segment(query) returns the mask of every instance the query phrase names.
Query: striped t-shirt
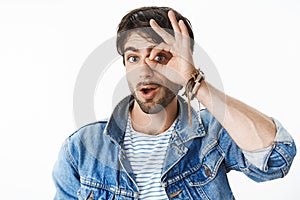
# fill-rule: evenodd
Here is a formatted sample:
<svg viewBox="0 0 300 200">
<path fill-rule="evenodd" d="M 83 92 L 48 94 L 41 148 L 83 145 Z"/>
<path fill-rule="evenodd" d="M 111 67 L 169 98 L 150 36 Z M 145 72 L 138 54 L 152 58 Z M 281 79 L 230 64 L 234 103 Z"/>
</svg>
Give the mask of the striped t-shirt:
<svg viewBox="0 0 300 200">
<path fill-rule="evenodd" d="M 135 178 L 137 184 L 139 188 L 139 199 L 144 200 L 154 199 L 157 200 L 168 199 L 165 191 L 160 182 L 162 173 L 163 166 L 170 137 L 173 130 L 174 130 L 175 122 L 173 124 L 168 130 L 158 135 L 150 135 L 142 133 L 136 132 L 132 127 L 130 118 L 129 116 L 126 131 L 124 141 L 124 145 L 126 153 L 132 168 Z"/>
</svg>

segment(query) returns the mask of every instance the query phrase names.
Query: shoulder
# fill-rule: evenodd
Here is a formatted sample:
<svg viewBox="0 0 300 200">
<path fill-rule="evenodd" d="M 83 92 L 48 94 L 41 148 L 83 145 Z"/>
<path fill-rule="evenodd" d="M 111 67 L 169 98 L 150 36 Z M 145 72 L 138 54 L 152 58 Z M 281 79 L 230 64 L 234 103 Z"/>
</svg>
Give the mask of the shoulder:
<svg viewBox="0 0 300 200">
<path fill-rule="evenodd" d="M 78 145 L 83 142 L 86 143 L 91 143 L 92 141 L 99 140 L 103 137 L 103 133 L 108 121 L 106 120 L 102 120 L 100 121 L 99 121 L 87 124 L 79 128 L 67 138 L 67 140 L 69 144 Z"/>
<path fill-rule="evenodd" d="M 98 149 L 97 148 L 106 144 L 109 142 L 109 138 L 104 134 L 104 132 L 107 122 L 106 120 L 101 120 L 103 121 L 98 121 L 93 123 L 87 124 L 81 127 L 73 133 L 68 137 L 66 139 L 63 145 L 63 149 L 67 154 L 66 155 L 76 164 L 78 164 L 77 161 L 80 160 L 79 157 L 87 157 L 85 156 L 91 154 L 91 150 L 94 148 Z"/>
</svg>

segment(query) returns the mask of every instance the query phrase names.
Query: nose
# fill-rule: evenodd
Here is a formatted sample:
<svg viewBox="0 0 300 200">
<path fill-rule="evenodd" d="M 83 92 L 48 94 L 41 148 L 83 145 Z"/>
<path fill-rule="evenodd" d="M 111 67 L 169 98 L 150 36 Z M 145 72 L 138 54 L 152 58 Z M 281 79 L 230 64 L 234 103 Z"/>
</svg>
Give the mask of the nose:
<svg viewBox="0 0 300 200">
<path fill-rule="evenodd" d="M 139 75 L 137 76 L 141 79 L 148 79 L 152 77 L 153 76 L 153 72 L 151 68 L 146 64 L 144 64 L 140 67 L 139 71 Z"/>
<path fill-rule="evenodd" d="M 149 65 L 147 64 L 145 60 L 146 60 L 146 56 L 145 58 L 143 58 L 141 65 L 142 66 L 140 66 L 138 71 L 139 71 L 138 77 L 143 80 L 144 79 L 148 79 L 152 77 L 153 75 L 153 71 Z"/>
<path fill-rule="evenodd" d="M 129 70 L 127 70 L 126 75 L 127 80 L 130 86 L 132 86 L 132 88 L 136 88 L 136 87 L 139 83 L 144 82 L 150 81 L 154 75 L 154 73 L 148 64 L 144 61 L 140 60 L 134 67 Z"/>
</svg>

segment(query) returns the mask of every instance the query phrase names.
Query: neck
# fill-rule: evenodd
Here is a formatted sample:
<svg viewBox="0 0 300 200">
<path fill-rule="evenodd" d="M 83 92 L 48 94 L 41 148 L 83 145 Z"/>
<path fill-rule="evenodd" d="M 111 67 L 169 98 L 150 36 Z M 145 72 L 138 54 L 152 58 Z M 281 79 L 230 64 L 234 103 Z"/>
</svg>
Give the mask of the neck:
<svg viewBox="0 0 300 200">
<path fill-rule="evenodd" d="M 139 132 L 151 135 L 157 135 L 167 130 L 172 124 L 176 118 L 178 114 L 177 97 L 175 97 L 167 106 L 166 108 L 161 111 L 157 113 L 153 114 L 148 114 L 142 111 L 140 107 L 136 101 L 134 103 L 133 107 L 131 111 L 131 122 L 134 129 L 135 130 Z"/>
</svg>

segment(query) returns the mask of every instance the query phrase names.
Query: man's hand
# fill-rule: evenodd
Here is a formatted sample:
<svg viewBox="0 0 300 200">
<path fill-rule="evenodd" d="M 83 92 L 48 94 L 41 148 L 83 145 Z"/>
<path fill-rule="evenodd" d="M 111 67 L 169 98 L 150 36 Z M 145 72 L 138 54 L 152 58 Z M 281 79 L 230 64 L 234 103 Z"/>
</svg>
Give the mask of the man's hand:
<svg viewBox="0 0 300 200">
<path fill-rule="evenodd" d="M 174 37 L 169 33 L 158 25 L 152 18 L 150 21 L 150 25 L 158 35 L 160 35 L 164 41 L 152 49 L 152 50 L 148 59 L 146 59 L 147 64 L 154 70 L 160 73 L 173 82 L 180 85 L 185 86 L 188 81 L 191 77 L 191 75 L 195 70 L 192 56 L 192 52 L 190 48 L 190 39 L 187 27 L 182 20 L 177 21 L 175 15 L 173 11 L 169 11 L 168 16 L 171 22 L 174 32 Z M 171 59 L 166 63 L 160 63 L 155 60 L 162 52 L 166 52 L 172 55 Z"/>
</svg>

